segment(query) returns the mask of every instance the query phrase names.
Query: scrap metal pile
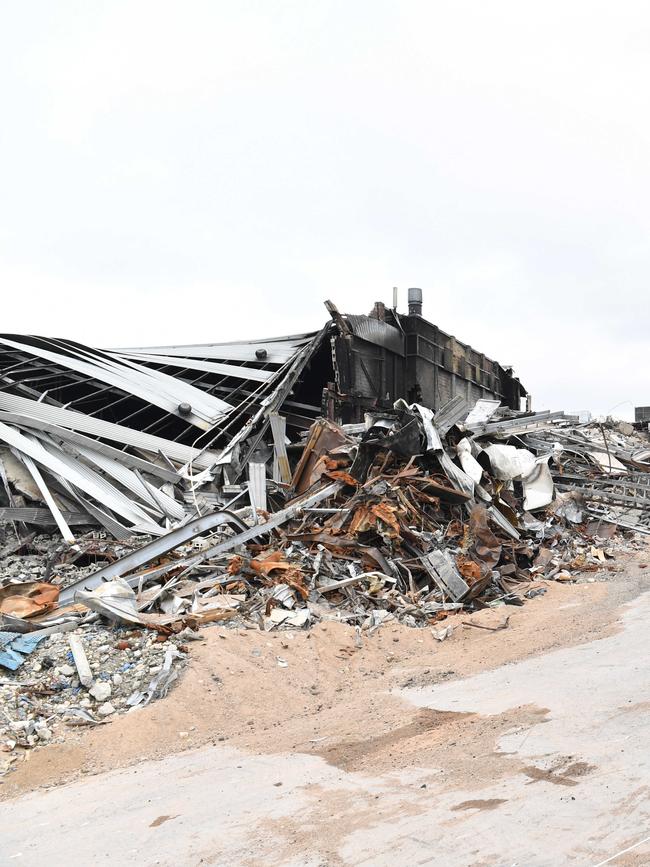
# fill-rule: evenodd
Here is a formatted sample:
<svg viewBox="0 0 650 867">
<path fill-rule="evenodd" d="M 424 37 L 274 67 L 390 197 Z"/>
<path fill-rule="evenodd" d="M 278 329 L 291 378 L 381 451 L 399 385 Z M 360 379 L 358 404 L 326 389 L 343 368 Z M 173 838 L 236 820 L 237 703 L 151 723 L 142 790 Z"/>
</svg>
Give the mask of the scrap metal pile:
<svg viewBox="0 0 650 867">
<path fill-rule="evenodd" d="M 96 724 L 115 713 L 139 707 L 166 693 L 203 625 L 217 623 L 267 630 L 305 628 L 316 621 L 337 620 L 369 634 L 391 619 L 413 627 L 434 626 L 457 610 L 514 604 L 544 592 L 545 579 L 565 581 L 606 569 L 617 552 L 637 545 L 629 529 L 650 533 L 650 452 L 647 437 L 616 425 L 582 425 L 562 413 L 518 413 L 483 398 L 472 407 L 459 396 L 435 411 L 399 400 L 392 409 L 367 412 L 363 423 L 342 425 L 305 416 L 286 433 L 292 390 L 322 335 L 304 335 L 261 344 L 237 344 L 106 353 L 59 341 L 1 339 L 12 364 L 4 364 L 0 402 L 0 468 L 6 500 L 1 512 L 4 547 L 0 552 L 0 664 L 8 674 L 0 686 L 6 721 L 0 733 L 9 752 L 50 738 L 57 722 Z M 166 371 L 180 368 L 207 376 L 208 391 Z M 37 535 L 40 527 L 56 525 L 60 536 Z M 147 422 L 139 431 L 133 418 Z"/>
<path fill-rule="evenodd" d="M 644 461 L 650 454 L 605 428 L 582 428 L 561 413 L 530 415 L 499 412 L 495 401 L 480 400 L 468 415 L 465 401 L 456 398 L 435 414 L 425 407 L 398 402 L 393 411 L 367 414 L 366 424 L 339 426 L 323 418 L 315 422 L 295 451 L 290 484 L 278 485 L 267 472 L 248 483 L 249 505 L 206 512 L 143 544 L 141 538 L 115 543 L 92 533 L 74 546 L 46 546 L 42 575 L 8 573 L 0 601 L 4 634 L 36 636 L 103 620 L 123 625 L 148 628 L 167 636 L 214 621 L 243 621 L 261 628 L 301 627 L 320 619 L 336 619 L 369 630 L 390 617 L 412 626 L 427 625 L 464 606 L 478 607 L 496 602 L 519 604 L 532 583 L 542 578 L 570 579 L 577 571 L 601 566 L 612 553 L 610 540 L 617 526 L 632 526 L 632 508 L 638 530 L 650 510 L 636 498 L 632 506 L 613 503 L 627 496 L 618 492 L 650 470 Z M 265 509 L 267 486 L 281 507 L 273 511 Z M 28 537 L 12 547 L 34 545 Z M 85 564 L 79 578 L 74 564 Z M 93 560 L 104 564 L 93 570 Z"/>
</svg>

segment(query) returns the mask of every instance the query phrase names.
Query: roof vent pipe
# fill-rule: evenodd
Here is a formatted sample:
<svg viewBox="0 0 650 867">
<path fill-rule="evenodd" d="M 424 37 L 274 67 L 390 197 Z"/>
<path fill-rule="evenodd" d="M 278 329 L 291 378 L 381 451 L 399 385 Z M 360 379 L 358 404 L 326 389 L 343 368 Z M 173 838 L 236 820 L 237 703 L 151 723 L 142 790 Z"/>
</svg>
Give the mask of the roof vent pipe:
<svg viewBox="0 0 650 867">
<path fill-rule="evenodd" d="M 413 315 L 422 316 L 422 290 L 419 288 L 408 288 L 408 309 L 409 315 Z"/>
</svg>

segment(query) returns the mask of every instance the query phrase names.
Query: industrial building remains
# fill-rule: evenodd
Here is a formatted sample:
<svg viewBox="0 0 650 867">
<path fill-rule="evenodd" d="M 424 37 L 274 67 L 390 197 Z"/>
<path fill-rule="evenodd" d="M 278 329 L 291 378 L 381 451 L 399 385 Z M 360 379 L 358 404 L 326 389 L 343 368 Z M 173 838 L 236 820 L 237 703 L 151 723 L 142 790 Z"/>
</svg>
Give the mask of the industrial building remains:
<svg viewBox="0 0 650 867">
<path fill-rule="evenodd" d="M 423 404 L 435 410 L 452 398 L 459 396 L 474 404 L 479 398 L 492 398 L 515 410 L 521 409 L 521 400 L 528 394 L 512 371 L 441 330 L 422 316 L 422 294 L 420 289 L 409 289 L 408 315 L 402 315 L 378 301 L 369 316 L 342 316 L 330 305 L 334 326 L 329 332 L 333 346 L 333 368 L 330 372 L 333 384 L 328 393 L 327 414 L 330 419 L 345 422 L 362 421 L 364 409 L 388 408 L 399 398 Z"/>
<path fill-rule="evenodd" d="M 318 332 L 248 342 L 101 350 L 62 339 L 0 334 L 0 665 L 11 678 L 0 683 L 6 722 L 0 721 L 0 775 L 38 742 L 64 737 L 67 724 L 92 724 L 163 697 L 177 679 L 199 629 L 214 623 L 264 630 L 308 629 L 313 622 L 332 620 L 352 626 L 359 641 L 393 620 L 412 627 L 431 627 L 438 641 L 451 634 L 457 614 L 520 604 L 545 592 L 545 581 L 579 581 L 581 574 L 607 569 L 608 559 L 636 544 L 631 531 L 650 535 L 650 450 L 647 436 L 628 425 L 582 423 L 578 417 L 521 407 L 527 392 L 512 372 L 424 320 L 420 290 L 411 290 L 407 316 L 377 303 L 369 316 L 345 315 L 328 301 L 329 321 Z"/>
</svg>

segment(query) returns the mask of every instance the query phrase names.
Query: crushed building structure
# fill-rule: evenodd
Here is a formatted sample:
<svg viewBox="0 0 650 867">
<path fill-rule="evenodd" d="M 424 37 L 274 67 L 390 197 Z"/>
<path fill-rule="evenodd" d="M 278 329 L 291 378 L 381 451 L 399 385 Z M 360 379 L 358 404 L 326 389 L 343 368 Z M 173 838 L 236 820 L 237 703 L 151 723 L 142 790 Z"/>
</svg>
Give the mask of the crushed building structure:
<svg viewBox="0 0 650 867">
<path fill-rule="evenodd" d="M 204 493 L 203 508 L 226 503 L 251 463 L 266 462 L 271 447 L 275 450 L 273 478 L 280 484 L 288 482 L 285 436 L 293 440 L 321 416 L 337 423 L 362 423 L 366 412 L 391 408 L 398 398 L 436 408 L 456 397 L 469 407 L 479 398 L 490 398 L 517 411 L 526 391 L 510 371 L 422 319 L 420 290 L 411 290 L 408 316 L 377 303 L 369 316 L 343 315 L 328 301 L 331 320 L 318 332 L 258 341 L 100 350 L 67 340 L 26 335 L 0 335 L 0 441 L 3 455 L 4 519 L 47 525 L 54 521 L 66 540 L 74 541 L 74 525 L 98 523 L 114 536 L 124 539 L 133 532 L 159 535 L 201 510 L 196 491 Z"/>
<path fill-rule="evenodd" d="M 178 676 L 191 642 L 207 624 L 243 624 L 266 631 L 307 628 L 314 622 L 335 619 L 368 636 L 390 620 L 432 631 L 442 641 L 459 611 L 518 605 L 545 592 L 545 581 L 576 581 L 585 573 L 606 574 L 611 560 L 638 543 L 636 534 L 650 535 L 650 443 L 647 435 L 616 423 L 585 423 L 562 412 L 522 410 L 525 390 L 514 374 L 422 319 L 419 294 L 413 292 L 408 317 L 377 304 L 369 317 L 344 315 L 329 301 L 330 321 L 318 332 L 251 342 L 98 350 L 65 340 L 0 334 L 0 473 L 4 498 L 0 505 L 0 666 L 9 674 L 0 687 L 10 723 L 0 729 L 11 756 L 53 736 L 57 724 L 95 724 L 164 696 Z"/>
</svg>

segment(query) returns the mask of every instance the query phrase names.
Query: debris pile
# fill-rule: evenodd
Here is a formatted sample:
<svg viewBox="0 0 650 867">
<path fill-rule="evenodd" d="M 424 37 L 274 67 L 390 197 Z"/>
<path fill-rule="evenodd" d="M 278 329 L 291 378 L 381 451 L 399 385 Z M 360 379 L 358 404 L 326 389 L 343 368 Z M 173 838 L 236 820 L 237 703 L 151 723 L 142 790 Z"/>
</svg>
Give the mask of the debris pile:
<svg viewBox="0 0 650 867">
<path fill-rule="evenodd" d="M 243 361 L 240 344 L 100 354 L 62 341 L 2 339 L 15 369 L 10 389 L 0 392 L 0 470 L 6 502 L 0 511 L 0 667 L 6 675 L 0 682 L 0 745 L 7 768 L 20 750 L 62 736 L 67 725 L 96 725 L 165 695 L 178 676 L 191 641 L 209 623 L 269 630 L 307 628 L 314 622 L 336 619 L 370 635 L 388 621 L 432 629 L 440 641 L 449 633 L 444 621 L 452 612 L 518 604 L 545 591 L 546 580 L 567 581 L 609 569 L 616 554 L 639 545 L 631 530 L 650 534 L 650 443 L 645 435 L 613 422 L 586 425 L 563 413 L 521 413 L 500 405 L 500 400 L 453 398 L 437 410 L 399 399 L 391 408 L 366 409 L 361 423 L 336 424 L 326 418 L 305 418 L 288 433 L 286 402 L 317 344 L 313 335 L 258 345 L 255 362 Z M 218 397 L 198 401 L 198 386 L 164 371 L 174 358 L 188 370 L 201 371 Z M 27 396 L 37 380 L 39 396 L 48 377 L 57 378 L 57 396 L 69 388 L 72 408 Z M 207 441 L 197 444 L 191 425 L 204 428 Z M 133 415 L 147 421 L 146 431 L 131 428 Z M 43 526 L 57 526 L 57 536 L 36 535 Z M 34 354 L 48 361 L 48 372 L 34 363 Z M 151 420 L 152 405 L 168 413 Z"/>
<path fill-rule="evenodd" d="M 116 539 L 126 539 L 135 534 L 162 535 L 200 511 L 225 502 L 220 489 L 238 480 L 263 432 L 271 425 L 278 444 L 278 459 L 283 461 L 285 416 L 280 420 L 276 415 L 322 338 L 321 333 L 259 342 L 109 351 L 91 348 L 67 341 L 30 336 L 0 335 L 0 479 L 5 502 L 0 497 L 0 520 L 57 528 L 64 540 L 74 545 L 78 527 L 100 526 Z"/>
<path fill-rule="evenodd" d="M 123 628 L 109 631 L 100 622 L 84 626 L 82 636 L 71 633 L 54 633 L 47 638 L 28 635 L 14 636 L 9 646 L 0 642 L 0 655 L 29 653 L 29 664 L 19 668 L 11 678 L 0 678 L 0 703 L 4 712 L 0 721 L 0 774 L 9 769 L 22 750 L 59 738 L 68 726 L 93 726 L 109 720 L 114 715 L 164 695 L 178 675 L 188 651 L 183 636 L 171 636 L 160 642 L 156 634 Z"/>
</svg>

